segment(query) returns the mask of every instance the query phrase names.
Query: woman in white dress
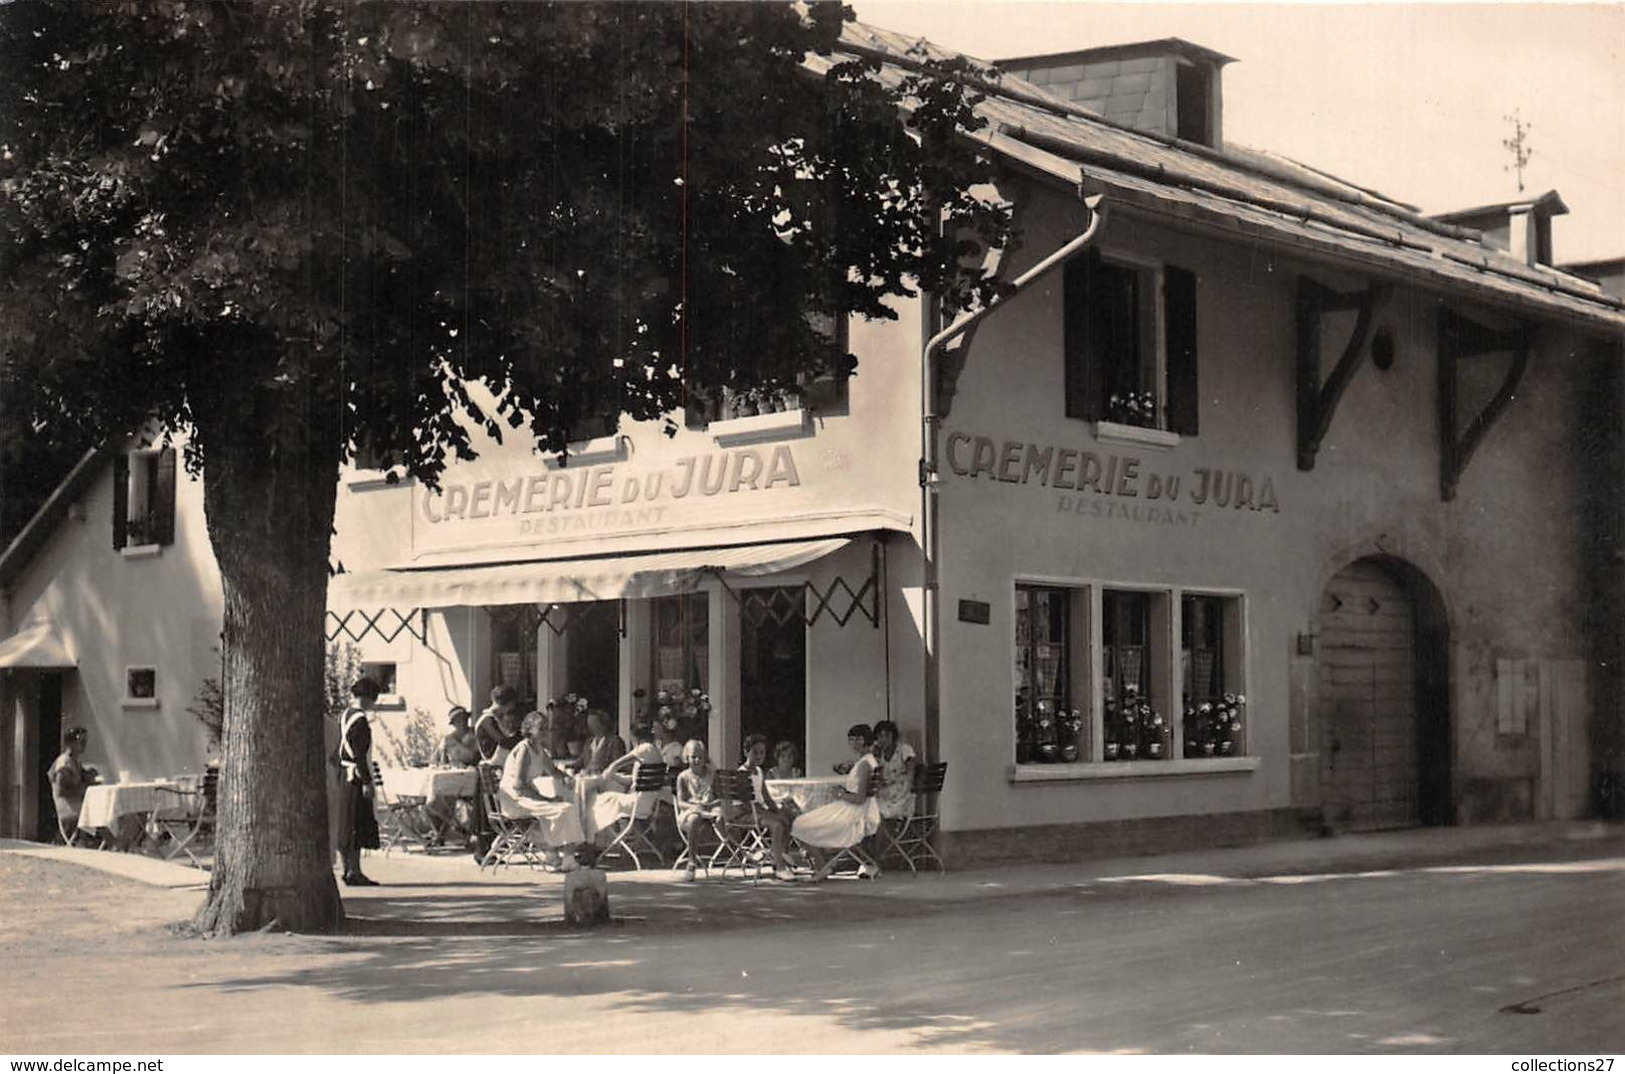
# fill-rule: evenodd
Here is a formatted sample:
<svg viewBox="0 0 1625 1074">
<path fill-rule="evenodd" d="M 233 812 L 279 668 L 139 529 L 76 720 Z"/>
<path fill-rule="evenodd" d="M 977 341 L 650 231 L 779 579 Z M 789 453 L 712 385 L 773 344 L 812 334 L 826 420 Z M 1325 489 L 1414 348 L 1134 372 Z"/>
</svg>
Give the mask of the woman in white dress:
<svg viewBox="0 0 1625 1074">
<path fill-rule="evenodd" d="M 634 745 L 631 750 L 609 764 L 599 778 L 602 789 L 595 791 L 588 800 L 587 814 L 596 842 L 608 845 L 617 820 L 634 812 L 641 794 L 631 790 L 634 770 L 638 764 L 665 764 L 660 750 L 651 740 L 650 728 L 635 724 L 630 731 Z"/>
<path fill-rule="evenodd" d="M 813 879 L 818 882 L 828 877 L 833 861 L 825 861 L 821 850 L 839 850 L 856 845 L 877 832 L 881 822 L 879 804 L 869 792 L 876 762 L 872 754 L 865 751 L 853 764 L 835 800 L 804 813 L 795 819 L 791 827 L 791 835 L 808 848 L 815 867 Z"/>
<path fill-rule="evenodd" d="M 533 820 L 529 835 L 531 843 L 542 846 L 551 863 L 556 859 L 560 868 L 567 871 L 575 867 L 576 862 L 571 848 L 584 841 L 580 814 L 574 802 L 570 801 L 570 777 L 556 766 L 545 746 L 548 730 L 547 718 L 538 712 L 531 712 L 524 718 L 521 729 L 525 737 L 510 752 L 504 764 L 499 790 L 500 809 L 505 817 Z M 547 795 L 538 783 L 550 779 L 553 795 Z M 561 857 L 557 848 L 566 848 Z"/>
</svg>

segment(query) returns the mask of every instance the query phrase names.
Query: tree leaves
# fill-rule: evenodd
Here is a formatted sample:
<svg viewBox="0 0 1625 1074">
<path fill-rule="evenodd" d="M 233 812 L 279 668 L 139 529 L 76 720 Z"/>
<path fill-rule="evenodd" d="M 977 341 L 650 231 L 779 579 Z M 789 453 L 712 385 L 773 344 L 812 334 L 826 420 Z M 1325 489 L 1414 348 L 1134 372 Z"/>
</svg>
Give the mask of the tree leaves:
<svg viewBox="0 0 1625 1074">
<path fill-rule="evenodd" d="M 526 430 L 544 450 L 561 450 L 578 422 L 607 412 L 651 419 L 677 411 L 691 389 L 786 384 L 802 374 L 853 367 L 808 316 L 894 317 L 887 300 L 921 286 L 955 309 L 989 297 L 1000 285 L 979 275 L 977 253 L 1009 239 L 1009 213 L 966 194 L 993 174 L 959 136 L 977 125 L 974 88 L 987 73 L 939 62 L 902 77 L 865 59 L 842 58 L 821 78 L 802 59 L 836 50 L 844 13 L 838 4 L 394 4 L 299 0 L 205 6 L 174 2 L 112 6 L 41 0 L 0 6 L 0 60 L 18 76 L 0 89 L 0 318 L 29 326 L 7 341 L 0 385 L 36 420 L 70 411 L 112 436 L 150 414 L 196 419 L 194 461 L 207 459 L 211 436 L 258 435 L 306 447 L 311 407 L 339 414 L 340 442 L 320 447 L 334 458 L 365 444 L 390 452 L 425 481 L 470 448 L 458 411 L 488 429 Z M 503 386 L 488 414 L 466 389 L 474 381 Z"/>
</svg>

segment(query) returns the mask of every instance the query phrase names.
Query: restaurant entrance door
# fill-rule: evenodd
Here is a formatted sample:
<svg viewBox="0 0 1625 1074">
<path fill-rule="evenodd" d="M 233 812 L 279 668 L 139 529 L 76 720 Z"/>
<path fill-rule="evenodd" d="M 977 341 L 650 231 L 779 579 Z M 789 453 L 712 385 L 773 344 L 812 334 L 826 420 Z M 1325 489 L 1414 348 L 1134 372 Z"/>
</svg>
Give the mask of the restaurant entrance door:
<svg viewBox="0 0 1625 1074">
<path fill-rule="evenodd" d="M 62 712 L 63 682 L 61 672 L 40 671 L 30 674 L 36 687 L 35 700 L 39 731 L 34 759 L 37 802 L 35 815 L 37 819 L 35 838 L 41 842 L 59 841 L 54 802 L 48 772 L 62 748 Z"/>
<path fill-rule="evenodd" d="M 770 764 L 777 744 L 786 740 L 794 743 L 801 758 L 806 758 L 806 653 L 805 586 L 744 589 L 741 599 L 741 734 L 760 733 L 768 738 Z"/>
<path fill-rule="evenodd" d="M 587 699 L 591 708 L 604 710 L 611 718 L 613 726 L 620 726 L 619 699 L 621 616 L 621 602 L 612 600 L 571 604 L 566 632 L 566 676 L 567 690 Z"/>
</svg>

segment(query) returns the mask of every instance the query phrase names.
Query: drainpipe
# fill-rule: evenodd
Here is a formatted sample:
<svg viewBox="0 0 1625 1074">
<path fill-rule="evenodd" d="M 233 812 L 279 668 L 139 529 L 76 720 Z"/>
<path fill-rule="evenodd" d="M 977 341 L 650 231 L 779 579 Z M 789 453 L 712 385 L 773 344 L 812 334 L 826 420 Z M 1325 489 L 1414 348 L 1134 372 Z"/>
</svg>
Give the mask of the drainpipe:
<svg viewBox="0 0 1625 1074">
<path fill-rule="evenodd" d="M 923 570 L 922 593 L 923 600 L 924 658 L 925 757 L 939 757 L 940 719 L 940 668 L 938 655 L 940 623 L 938 584 L 939 529 L 938 492 L 939 479 L 938 452 L 940 417 L 936 390 L 935 361 L 943 346 L 964 334 L 1002 304 L 1086 248 L 1092 242 L 1104 217 L 1101 194 L 1083 198 L 1091 217 L 1086 230 L 1015 279 L 1009 294 L 961 317 L 931 338 L 924 346 L 922 356 L 922 429 L 920 469 Z"/>
</svg>

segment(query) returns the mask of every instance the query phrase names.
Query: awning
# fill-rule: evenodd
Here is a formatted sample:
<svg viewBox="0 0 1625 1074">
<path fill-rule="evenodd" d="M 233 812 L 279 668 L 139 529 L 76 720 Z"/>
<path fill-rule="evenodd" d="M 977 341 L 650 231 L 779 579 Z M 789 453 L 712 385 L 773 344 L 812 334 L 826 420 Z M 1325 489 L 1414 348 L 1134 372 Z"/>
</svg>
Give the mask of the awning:
<svg viewBox="0 0 1625 1074">
<path fill-rule="evenodd" d="M 77 661 L 70 653 L 57 628 L 47 620 L 35 620 L 26 624 L 16 633 L 0 642 L 0 669 L 61 669 L 77 667 Z"/>
<path fill-rule="evenodd" d="M 363 608 L 387 605 L 425 608 L 560 603 L 674 595 L 697 591 L 709 574 L 720 573 L 743 577 L 763 576 L 795 569 L 847 546 L 850 536 L 815 540 L 696 549 L 617 556 L 465 567 L 360 572 L 335 576 L 329 581 L 329 608 Z"/>
</svg>

